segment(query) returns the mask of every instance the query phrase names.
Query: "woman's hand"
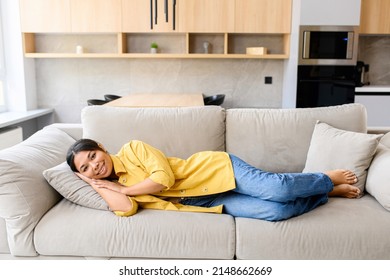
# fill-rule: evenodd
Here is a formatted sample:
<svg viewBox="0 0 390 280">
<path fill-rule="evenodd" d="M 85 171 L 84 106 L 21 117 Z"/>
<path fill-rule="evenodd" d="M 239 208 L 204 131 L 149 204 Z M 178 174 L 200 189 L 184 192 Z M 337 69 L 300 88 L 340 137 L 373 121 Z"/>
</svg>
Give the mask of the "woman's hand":
<svg viewBox="0 0 390 280">
<path fill-rule="evenodd" d="M 132 201 L 128 199 L 127 195 L 119 192 L 123 187 L 116 183 L 105 180 L 100 180 L 92 179 L 83 175 L 79 173 L 75 173 L 77 176 L 87 183 L 105 200 L 112 211 L 118 211 L 127 212 L 133 209 L 133 205 Z"/>
<path fill-rule="evenodd" d="M 107 189 L 120 193 L 124 193 L 123 191 L 124 187 L 118 183 L 113 182 L 108 180 L 92 179 L 83 175 L 79 173 L 76 173 L 76 175 L 86 182 L 92 186 L 95 190 L 101 188 Z"/>
<path fill-rule="evenodd" d="M 130 196 L 142 195 L 159 193 L 161 191 L 166 187 L 155 182 L 148 178 L 141 182 L 131 186 L 132 187 L 128 187 L 121 185 L 121 184 L 106 180 L 94 179 L 89 178 L 79 173 L 75 174 L 80 177 L 80 178 L 92 186 L 96 191 L 100 189 L 107 189 L 112 191 Z"/>
</svg>

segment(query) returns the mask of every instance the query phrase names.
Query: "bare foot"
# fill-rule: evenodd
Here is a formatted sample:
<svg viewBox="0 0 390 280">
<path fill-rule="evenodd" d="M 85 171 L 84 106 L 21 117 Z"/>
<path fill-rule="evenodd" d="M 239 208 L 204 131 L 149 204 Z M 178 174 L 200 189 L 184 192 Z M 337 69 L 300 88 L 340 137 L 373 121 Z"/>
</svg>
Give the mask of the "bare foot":
<svg viewBox="0 0 390 280">
<path fill-rule="evenodd" d="M 347 184 L 338 184 L 337 186 L 336 184 L 331 192 L 329 192 L 329 196 L 338 197 L 353 198 L 357 198 L 360 194 L 360 189 L 354 186 Z"/>
<path fill-rule="evenodd" d="M 327 174 L 335 186 L 337 185 L 344 184 L 354 184 L 358 181 L 357 177 L 352 171 L 343 169 L 335 169 L 337 170 L 333 170 L 325 172 L 326 176 Z"/>
</svg>

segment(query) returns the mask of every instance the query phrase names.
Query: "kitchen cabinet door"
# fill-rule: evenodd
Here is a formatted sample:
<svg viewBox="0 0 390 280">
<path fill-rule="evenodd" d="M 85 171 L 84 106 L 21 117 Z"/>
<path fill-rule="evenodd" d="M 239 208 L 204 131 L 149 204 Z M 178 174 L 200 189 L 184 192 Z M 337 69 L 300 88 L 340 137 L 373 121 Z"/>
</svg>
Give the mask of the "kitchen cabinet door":
<svg viewBox="0 0 390 280">
<path fill-rule="evenodd" d="M 234 32 L 234 16 L 235 0 L 178 0 L 178 17 L 180 29 L 181 32 Z"/>
<path fill-rule="evenodd" d="M 43 32 L 41 33 L 60 32 L 71 32 L 70 4 L 70 0 L 20 0 L 21 28 L 23 32 L 28 33 Z"/>
<path fill-rule="evenodd" d="M 122 32 L 170 32 L 178 30 L 177 15 L 177 4 L 174 12 L 174 2 L 177 3 L 177 1 L 171 0 L 122 0 Z"/>
<path fill-rule="evenodd" d="M 121 0 L 82 0 L 84 1 L 76 0 L 71 0 L 71 14 L 72 32 L 121 32 Z"/>
<path fill-rule="evenodd" d="M 390 34 L 390 0 L 361 0 L 361 8 L 360 31 L 361 34 Z"/>
<path fill-rule="evenodd" d="M 290 33 L 291 24 L 292 0 L 236 0 L 235 15 L 235 32 L 242 33 Z"/>
</svg>

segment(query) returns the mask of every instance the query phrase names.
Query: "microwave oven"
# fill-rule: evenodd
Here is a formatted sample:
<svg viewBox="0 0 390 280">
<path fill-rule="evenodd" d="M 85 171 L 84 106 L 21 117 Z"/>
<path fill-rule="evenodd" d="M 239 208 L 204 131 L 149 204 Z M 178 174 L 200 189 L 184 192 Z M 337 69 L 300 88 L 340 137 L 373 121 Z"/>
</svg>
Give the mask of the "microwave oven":
<svg viewBox="0 0 390 280">
<path fill-rule="evenodd" d="M 301 65 L 356 65 L 357 61 L 358 41 L 358 27 L 354 26 L 300 26 L 299 53 L 298 63 Z"/>
</svg>

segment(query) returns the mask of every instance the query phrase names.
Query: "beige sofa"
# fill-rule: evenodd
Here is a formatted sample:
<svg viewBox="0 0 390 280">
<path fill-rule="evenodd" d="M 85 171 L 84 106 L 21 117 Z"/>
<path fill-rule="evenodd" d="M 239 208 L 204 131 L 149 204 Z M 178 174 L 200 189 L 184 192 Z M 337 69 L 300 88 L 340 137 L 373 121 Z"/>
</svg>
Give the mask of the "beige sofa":
<svg viewBox="0 0 390 280">
<path fill-rule="evenodd" d="M 390 136 L 366 134 L 366 109 L 358 103 L 334 107 L 303 109 L 225 109 L 215 106 L 183 108 L 119 108 L 100 106 L 89 106 L 82 110 L 82 124 L 56 124 L 48 126 L 20 144 L 0 152 L 0 258 L 55 258 L 165 258 L 198 259 L 390 259 L 390 215 L 389 198 Z M 99 196 L 81 182 L 75 183 L 64 164 L 66 149 L 78 138 L 88 137 L 102 142 L 110 153 L 115 153 L 125 143 L 132 139 L 142 140 L 162 150 L 169 156 L 186 157 L 200 150 L 225 150 L 260 168 L 278 172 L 300 172 L 316 168 L 317 163 L 341 164 L 356 169 L 365 192 L 360 199 L 330 198 L 328 203 L 308 213 L 285 221 L 275 222 L 233 217 L 225 214 L 213 214 L 150 210 L 142 210 L 134 216 L 125 218 L 116 216 L 109 211 Z M 320 135 L 318 120 L 329 126 Z M 73 189 L 78 183 L 81 187 Z"/>
</svg>

